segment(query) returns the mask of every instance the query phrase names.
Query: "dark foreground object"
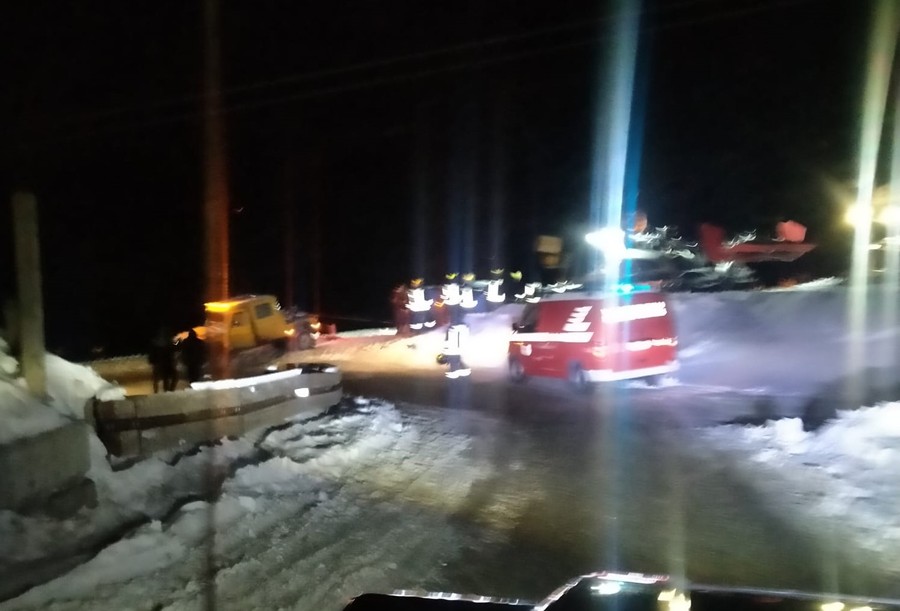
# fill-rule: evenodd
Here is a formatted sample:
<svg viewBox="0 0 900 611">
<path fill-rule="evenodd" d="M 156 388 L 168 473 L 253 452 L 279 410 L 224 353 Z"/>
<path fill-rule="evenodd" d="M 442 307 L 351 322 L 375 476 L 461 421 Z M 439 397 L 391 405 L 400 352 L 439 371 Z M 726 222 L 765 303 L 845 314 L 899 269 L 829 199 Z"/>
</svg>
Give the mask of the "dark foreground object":
<svg viewBox="0 0 900 611">
<path fill-rule="evenodd" d="M 561 611 L 694 611 L 715 610 L 756 611 L 819 611 L 863 609 L 900 610 L 900 600 L 872 599 L 825 594 L 812 594 L 794 591 L 772 591 L 742 588 L 720 588 L 712 586 L 692 585 L 676 586 L 669 577 L 629 573 L 625 574 L 604 572 L 581 576 L 555 591 L 543 601 L 536 603 L 515 600 L 443 593 L 397 592 L 391 595 L 375 594 L 364 594 L 351 601 L 344 611 L 465 611 L 478 609 L 484 611 L 532 610 Z"/>
</svg>

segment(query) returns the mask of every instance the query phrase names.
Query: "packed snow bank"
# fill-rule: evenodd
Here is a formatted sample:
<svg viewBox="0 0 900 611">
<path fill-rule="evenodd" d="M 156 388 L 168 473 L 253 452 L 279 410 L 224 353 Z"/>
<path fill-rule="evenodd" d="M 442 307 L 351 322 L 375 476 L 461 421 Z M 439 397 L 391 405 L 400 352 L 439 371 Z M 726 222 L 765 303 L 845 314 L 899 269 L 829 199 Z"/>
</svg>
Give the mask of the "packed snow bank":
<svg viewBox="0 0 900 611">
<path fill-rule="evenodd" d="M 51 405 L 64 414 L 77 419 L 84 419 L 84 406 L 91 399 L 95 397 L 101 400 L 112 400 L 123 399 L 125 395 L 123 389 L 106 381 L 90 368 L 70 362 L 50 353 L 46 357 L 47 379 L 47 389 L 52 401 Z"/>
<path fill-rule="evenodd" d="M 68 421 L 84 419 L 84 406 L 93 396 L 105 400 L 124 398 L 124 391 L 104 380 L 89 368 L 69 362 L 55 355 L 46 354 L 46 382 L 49 401 L 45 403 L 35 398 L 25 390 L 24 379 L 0 379 L 0 443 L 8 443 L 20 438 L 32 436 L 63 425 Z M 0 368 L 4 363 L 15 362 L 5 351 L 6 346 L 5 342 L 0 347 Z"/>
<path fill-rule="evenodd" d="M 359 399 L 331 417 L 299 421 L 270 433 L 256 448 L 243 439 L 204 449 L 173 464 L 154 458 L 117 473 L 107 469 L 91 473 L 98 483 L 99 508 L 66 522 L 41 522 L 0 513 L 0 537 L 20 559 L 60 556 L 60 547 L 99 528 L 99 521 L 118 520 L 122 525 L 140 513 L 149 519 L 129 534 L 103 548 L 100 554 L 66 574 L 1 605 L 0 609 L 32 609 L 143 608 L 150 602 L 164 602 L 167 608 L 194 608 L 202 601 L 209 519 L 213 519 L 215 535 L 216 588 L 220 608 L 276 608 L 339 609 L 351 597 L 365 591 L 390 591 L 402 574 L 404 585 L 420 586 L 469 541 L 453 517 L 461 509 L 472 486 L 492 473 L 471 454 L 471 438 L 417 415 L 402 413 L 389 403 Z M 214 506 L 202 500 L 187 502 L 171 512 L 171 503 L 204 493 L 210 473 L 226 474 Z"/>
<path fill-rule="evenodd" d="M 751 484 L 761 488 L 776 510 L 787 516 L 796 515 L 798 524 L 818 526 L 823 532 L 840 533 L 836 540 L 853 541 L 866 551 L 877 554 L 880 564 L 900 572 L 900 477 L 900 403 L 888 403 L 852 411 L 840 412 L 839 417 L 815 432 L 804 431 L 800 419 L 773 420 L 763 427 L 722 426 L 707 430 L 704 435 L 720 453 L 732 456 L 736 466 L 745 471 Z"/>
<path fill-rule="evenodd" d="M 843 278 L 831 277 L 817 279 L 787 287 L 781 288 L 782 287 L 766 289 L 768 291 L 814 291 L 832 288 L 843 284 L 844 282 Z"/>
<path fill-rule="evenodd" d="M 865 370 L 891 369 L 900 351 L 900 335 L 896 321 L 886 322 L 887 309 L 898 299 L 897 293 L 885 294 L 882 287 L 871 287 L 867 296 L 865 317 L 867 327 L 861 338 L 865 360 L 851 365 L 849 359 L 852 334 L 848 328 L 848 289 L 824 281 L 813 286 L 795 287 L 790 290 L 688 294 L 670 294 L 678 332 L 680 369 L 677 376 L 681 383 L 689 385 L 713 385 L 736 389 L 760 389 L 781 405 L 781 413 L 797 416 L 810 399 L 834 393 L 835 385 L 859 375 Z"/>
<path fill-rule="evenodd" d="M 7 444 L 19 439 L 31 437 L 64 425 L 69 421 L 57 411 L 37 401 L 25 390 L 16 384 L 8 382 L 0 381 L 0 444 Z"/>
<path fill-rule="evenodd" d="M 0 379 L 5 378 L 9 379 L 14 377 L 18 370 L 18 363 L 16 359 L 11 356 L 8 343 L 0 336 Z"/>
</svg>

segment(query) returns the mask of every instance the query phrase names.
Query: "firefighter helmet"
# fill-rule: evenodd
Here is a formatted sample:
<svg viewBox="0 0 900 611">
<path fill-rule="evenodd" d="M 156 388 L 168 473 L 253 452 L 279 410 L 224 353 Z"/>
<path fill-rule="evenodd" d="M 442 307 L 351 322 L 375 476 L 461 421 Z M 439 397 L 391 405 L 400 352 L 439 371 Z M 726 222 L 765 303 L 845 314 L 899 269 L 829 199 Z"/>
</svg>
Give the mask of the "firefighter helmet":
<svg viewBox="0 0 900 611">
<path fill-rule="evenodd" d="M 463 275 L 463 280 L 466 282 L 471 282 L 475 280 L 475 274 L 471 272 L 470 272 Z"/>
</svg>

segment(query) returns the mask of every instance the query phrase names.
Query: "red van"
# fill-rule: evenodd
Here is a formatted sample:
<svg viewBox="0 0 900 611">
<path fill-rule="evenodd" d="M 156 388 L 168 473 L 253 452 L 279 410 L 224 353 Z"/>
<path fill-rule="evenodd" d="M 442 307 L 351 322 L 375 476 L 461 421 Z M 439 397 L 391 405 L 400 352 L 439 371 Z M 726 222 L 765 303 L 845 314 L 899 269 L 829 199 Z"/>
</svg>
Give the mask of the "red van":
<svg viewBox="0 0 900 611">
<path fill-rule="evenodd" d="M 583 389 L 593 382 L 611 381 L 635 378 L 650 378 L 654 380 L 677 369 L 677 341 L 670 308 L 662 292 L 651 291 L 631 291 L 624 294 L 569 293 L 544 297 L 539 302 L 527 305 L 518 322 L 514 324 L 509 346 L 509 372 L 512 380 L 521 381 L 530 376 L 537 376 L 567 379 L 576 387 Z"/>
</svg>

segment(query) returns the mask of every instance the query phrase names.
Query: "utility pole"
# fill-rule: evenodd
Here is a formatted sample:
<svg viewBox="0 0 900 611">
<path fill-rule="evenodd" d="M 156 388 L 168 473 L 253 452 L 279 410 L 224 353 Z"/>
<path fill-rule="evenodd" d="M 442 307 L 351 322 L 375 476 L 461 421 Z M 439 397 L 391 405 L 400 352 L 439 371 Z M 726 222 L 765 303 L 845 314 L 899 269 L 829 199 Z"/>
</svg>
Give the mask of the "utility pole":
<svg viewBox="0 0 900 611">
<path fill-rule="evenodd" d="M 205 297 L 208 302 L 226 298 L 229 293 L 229 206 L 227 159 L 220 89 L 220 49 L 218 0 L 205 0 L 204 5 L 205 39 L 204 50 L 204 154 L 205 168 L 204 211 L 205 239 Z"/>
<path fill-rule="evenodd" d="M 309 231 L 312 266 L 312 311 L 318 314 L 322 312 L 321 294 L 322 272 L 322 228 L 321 207 L 324 199 L 323 176 L 323 164 L 320 152 L 308 152 L 305 160 L 304 177 L 308 185 L 307 189 L 310 204 L 309 213 Z"/>
<path fill-rule="evenodd" d="M 28 389 L 35 396 L 43 399 L 46 395 L 46 384 L 44 330 L 39 241 L 38 234 L 37 202 L 32 193 L 16 192 L 12 198 L 18 301 L 18 337 L 20 348 L 21 367 Z"/>
<path fill-rule="evenodd" d="M 229 293 L 229 206 L 224 128 L 220 95 L 220 70 L 219 7 L 218 0 L 204 0 L 204 160 L 205 164 L 204 205 L 205 251 L 205 297 L 207 302 L 225 299 Z M 215 519 L 216 503 L 210 502 L 207 506 L 207 530 L 205 540 L 204 608 L 208 611 L 215 611 L 217 604 L 215 540 L 216 541 Z M 230 370 L 228 332 L 224 346 L 219 349 L 221 354 L 212 353 L 211 357 L 220 369 L 219 373 L 227 375 Z M 214 475 L 211 461 L 207 466 L 207 483 L 212 482 Z"/>
<path fill-rule="evenodd" d="M 295 183 L 294 173 L 296 169 L 294 156 L 289 156 L 285 162 L 284 173 L 284 277 L 284 299 L 287 307 L 292 308 L 295 304 L 294 286 L 295 282 L 295 260 L 296 250 L 294 245 L 295 239 L 294 225 L 295 221 L 296 192 L 294 187 Z"/>
</svg>

